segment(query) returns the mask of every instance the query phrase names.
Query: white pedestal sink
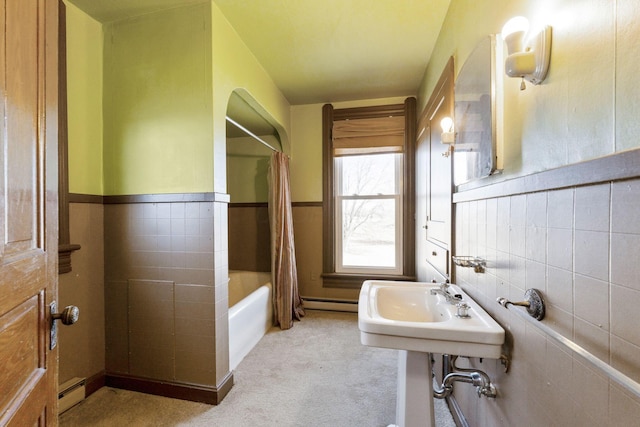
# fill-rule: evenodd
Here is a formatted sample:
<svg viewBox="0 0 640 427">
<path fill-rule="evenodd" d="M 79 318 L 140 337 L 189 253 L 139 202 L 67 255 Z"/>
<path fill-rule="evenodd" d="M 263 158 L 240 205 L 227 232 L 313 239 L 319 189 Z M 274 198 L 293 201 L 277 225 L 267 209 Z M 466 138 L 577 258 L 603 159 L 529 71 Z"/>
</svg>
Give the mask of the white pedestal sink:
<svg viewBox="0 0 640 427">
<path fill-rule="evenodd" d="M 457 286 L 450 284 L 449 293 L 460 297 L 468 306 L 468 317 L 457 317 L 458 307 L 446 300 L 445 296 L 439 293 L 433 294 L 431 290 L 440 289 L 438 284 L 421 282 L 365 281 L 360 292 L 358 313 L 361 341 L 364 345 L 402 350 L 399 355 L 396 424 L 400 427 L 430 427 L 434 425 L 433 406 L 433 390 L 430 353 L 446 354 L 473 357 L 500 358 L 505 331 L 482 308 Z"/>
<path fill-rule="evenodd" d="M 431 374 L 432 370 L 431 357 L 428 353 L 400 350 L 398 362 L 398 376 L 396 408 L 396 425 L 400 427 L 423 426 L 434 426 L 433 387 Z"/>
</svg>

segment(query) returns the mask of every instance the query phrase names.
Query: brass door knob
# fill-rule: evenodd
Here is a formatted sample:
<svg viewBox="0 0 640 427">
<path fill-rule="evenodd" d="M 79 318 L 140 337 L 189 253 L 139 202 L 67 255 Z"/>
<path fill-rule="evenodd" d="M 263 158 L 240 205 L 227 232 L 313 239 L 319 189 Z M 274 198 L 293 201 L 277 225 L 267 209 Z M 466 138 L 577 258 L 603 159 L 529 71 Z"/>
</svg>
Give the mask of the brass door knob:
<svg viewBox="0 0 640 427">
<path fill-rule="evenodd" d="M 57 325 L 56 320 L 60 320 L 64 325 L 71 325 L 77 322 L 79 315 L 79 311 L 78 307 L 71 305 L 66 307 L 61 313 L 57 313 L 57 303 L 54 301 L 49 304 L 49 308 L 51 315 L 50 344 L 49 342 L 50 350 L 53 350 L 57 345 L 57 333 L 58 329 Z"/>
<path fill-rule="evenodd" d="M 52 320 L 60 320 L 65 325 L 71 325 L 77 322 L 79 315 L 79 310 L 77 306 L 70 305 L 66 307 L 61 313 L 52 313 Z"/>
</svg>

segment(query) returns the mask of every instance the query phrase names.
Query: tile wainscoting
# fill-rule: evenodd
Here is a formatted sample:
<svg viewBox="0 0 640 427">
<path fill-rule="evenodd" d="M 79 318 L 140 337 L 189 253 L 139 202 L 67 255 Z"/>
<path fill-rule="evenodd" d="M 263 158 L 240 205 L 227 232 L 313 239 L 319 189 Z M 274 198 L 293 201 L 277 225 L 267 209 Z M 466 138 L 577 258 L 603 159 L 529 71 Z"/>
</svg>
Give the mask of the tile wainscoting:
<svg viewBox="0 0 640 427">
<path fill-rule="evenodd" d="M 215 403 L 220 402 L 234 381 L 228 367 L 227 222 L 227 196 L 215 194 L 186 195 L 104 196 L 104 240 L 106 344 L 106 384 L 154 393 Z"/>
<path fill-rule="evenodd" d="M 508 374 L 498 361 L 469 359 L 459 366 L 472 365 L 488 372 L 498 388 L 499 396 L 495 400 L 478 399 L 472 387 L 457 387 L 456 398 L 471 426 L 552 425 L 577 426 L 634 425 L 640 417 L 640 399 L 622 388 L 604 374 L 510 310 L 506 310 L 496 303 L 496 298 L 505 297 L 512 301 L 523 301 L 526 288 L 537 288 L 543 292 L 547 305 L 547 314 L 544 323 L 635 381 L 640 382 L 640 335 L 638 331 L 640 298 L 640 182 L 637 163 L 638 152 L 634 151 L 577 165 L 510 181 L 455 194 L 455 221 L 456 255 L 472 255 L 487 259 L 486 274 L 477 274 L 471 269 L 456 267 L 455 280 L 482 305 L 507 331 L 507 351 L 512 361 Z M 622 164 L 636 164 L 623 174 L 619 176 Z"/>
</svg>

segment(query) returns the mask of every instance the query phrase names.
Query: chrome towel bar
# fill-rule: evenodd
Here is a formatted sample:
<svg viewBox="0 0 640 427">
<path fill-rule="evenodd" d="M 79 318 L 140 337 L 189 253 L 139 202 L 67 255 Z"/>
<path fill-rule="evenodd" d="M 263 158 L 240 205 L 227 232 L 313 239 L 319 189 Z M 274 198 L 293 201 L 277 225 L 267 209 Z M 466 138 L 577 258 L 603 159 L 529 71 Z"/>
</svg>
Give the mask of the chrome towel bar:
<svg viewBox="0 0 640 427">
<path fill-rule="evenodd" d="M 512 311 L 536 327 L 559 343 L 570 349 L 584 360 L 593 365 L 603 372 L 613 381 L 640 399 L 640 384 L 608 364 L 604 362 L 574 342 L 549 327 L 543 323 L 538 321 L 534 321 L 532 317 L 523 309 L 517 308 Z M 504 306 L 505 308 L 510 309 L 510 305 L 517 307 L 519 306 L 510 302 L 504 298 L 498 298 L 497 302 Z"/>
</svg>

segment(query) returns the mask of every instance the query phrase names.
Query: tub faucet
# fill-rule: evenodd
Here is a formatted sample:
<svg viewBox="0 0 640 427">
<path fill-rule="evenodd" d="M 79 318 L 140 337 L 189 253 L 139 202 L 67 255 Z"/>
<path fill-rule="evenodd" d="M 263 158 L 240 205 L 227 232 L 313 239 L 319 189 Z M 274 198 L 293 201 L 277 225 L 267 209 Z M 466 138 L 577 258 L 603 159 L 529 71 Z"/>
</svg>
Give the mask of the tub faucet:
<svg viewBox="0 0 640 427">
<path fill-rule="evenodd" d="M 431 289 L 430 294 L 433 295 L 439 294 L 443 295 L 448 303 L 454 305 L 462 301 L 462 295 L 458 294 L 452 295 L 449 291 L 449 287 L 450 287 L 449 283 L 440 283 L 438 288 Z"/>
</svg>

